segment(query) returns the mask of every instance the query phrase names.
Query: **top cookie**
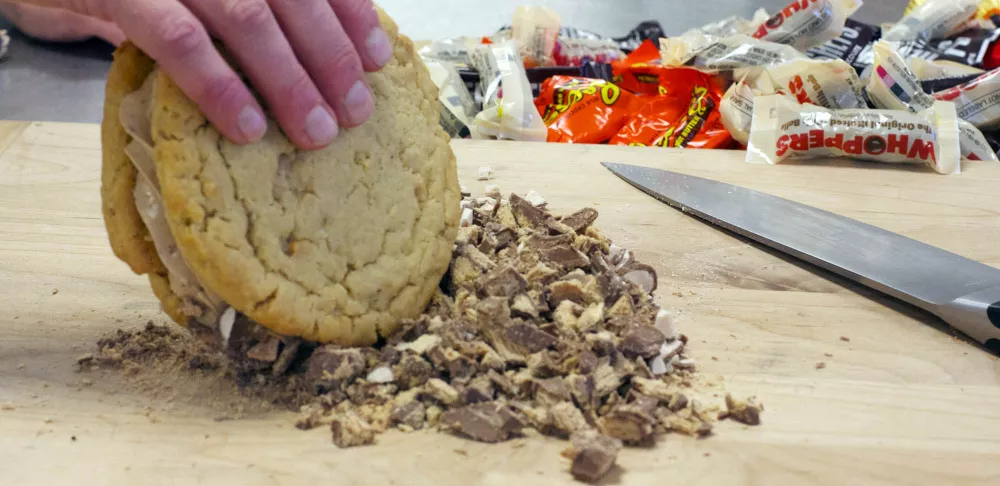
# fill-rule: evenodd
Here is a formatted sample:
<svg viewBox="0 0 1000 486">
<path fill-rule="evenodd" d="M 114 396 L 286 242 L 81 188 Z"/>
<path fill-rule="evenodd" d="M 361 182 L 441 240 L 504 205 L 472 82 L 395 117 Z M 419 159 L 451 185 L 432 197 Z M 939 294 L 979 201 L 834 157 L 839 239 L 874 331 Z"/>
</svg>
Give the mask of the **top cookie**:
<svg viewBox="0 0 1000 486">
<path fill-rule="evenodd" d="M 240 312 L 279 334 L 350 345 L 366 345 L 395 330 L 400 320 L 421 314 L 448 267 L 459 218 L 459 189 L 454 158 L 448 138 L 439 125 L 437 90 L 408 38 L 399 34 L 395 23 L 380 11 L 380 18 L 394 48 L 394 57 L 382 71 L 367 75 L 375 97 L 376 113 L 362 126 L 343 130 L 331 146 L 317 151 L 297 150 L 272 121 L 263 141 L 245 146 L 230 144 L 208 122 L 196 107 L 162 71 L 158 75 L 153 101 L 152 128 L 157 170 L 168 223 L 182 255 L 203 284 Z"/>
</svg>

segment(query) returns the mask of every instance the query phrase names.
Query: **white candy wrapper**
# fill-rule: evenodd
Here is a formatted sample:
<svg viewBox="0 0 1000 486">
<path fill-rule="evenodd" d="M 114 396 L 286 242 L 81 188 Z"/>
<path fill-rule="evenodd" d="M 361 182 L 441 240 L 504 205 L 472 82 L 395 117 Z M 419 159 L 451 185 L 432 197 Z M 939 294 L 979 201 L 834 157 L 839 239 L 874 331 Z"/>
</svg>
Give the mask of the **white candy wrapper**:
<svg viewBox="0 0 1000 486">
<path fill-rule="evenodd" d="M 982 69 L 948 60 L 937 60 L 931 61 L 918 57 L 908 57 L 905 60 L 908 67 L 919 80 L 929 79 L 957 77 L 975 74 L 981 74 L 986 72 Z"/>
<path fill-rule="evenodd" d="M 777 43 L 790 45 L 801 51 L 809 50 L 841 35 L 847 19 L 862 6 L 861 0 L 794 0 L 793 2 L 775 14 L 754 31 L 753 37 Z"/>
<path fill-rule="evenodd" d="M 873 46 L 874 62 L 867 88 L 867 96 L 878 109 L 906 110 L 916 114 L 932 107 L 936 100 L 922 90 L 914 73 L 910 71 L 896 50 L 896 43 L 880 40 Z M 961 155 L 963 159 L 998 161 L 997 155 L 986 141 L 980 130 L 967 121 L 959 119 L 958 124 Z"/>
<path fill-rule="evenodd" d="M 753 113 L 753 101 L 756 96 L 776 93 L 786 95 L 798 103 L 809 103 L 833 109 L 863 108 L 867 106 L 861 94 L 861 84 L 855 70 L 843 60 L 824 60 L 800 59 L 773 66 L 761 68 L 759 74 L 742 78 L 731 86 L 720 103 L 721 120 L 734 139 L 744 144 L 748 142 Z"/>
<path fill-rule="evenodd" d="M 981 128 L 995 128 L 1000 127 L 1000 69 L 995 69 L 965 84 L 952 88 L 934 93 L 933 97 L 939 100 L 954 101 L 957 106 L 959 117 Z"/>
<path fill-rule="evenodd" d="M 744 35 L 737 35 L 724 38 L 701 35 L 685 37 L 661 38 L 661 56 L 663 64 L 667 66 L 679 66 L 688 65 L 707 72 L 714 72 L 773 65 L 796 59 L 808 59 L 805 55 L 791 46 L 760 40 Z"/>
<path fill-rule="evenodd" d="M 905 111 L 856 109 L 835 111 L 812 105 L 800 105 L 780 95 L 756 96 L 753 123 L 745 162 L 775 164 L 791 158 L 842 157 L 889 163 L 924 163 L 940 174 L 956 174 L 960 172 L 959 132 L 954 104 L 938 101 L 933 107 L 918 114 Z"/>
<path fill-rule="evenodd" d="M 554 51 L 561 25 L 561 18 L 553 9 L 537 6 L 522 6 L 516 8 L 513 17 L 511 29 L 511 35 L 520 47 L 519 53 L 527 67 L 555 66 Z"/>
<path fill-rule="evenodd" d="M 752 35 L 763 24 L 771 17 L 764 8 L 758 8 L 751 19 L 745 19 L 735 16 L 729 17 L 720 21 L 707 24 L 701 27 L 689 30 L 681 35 L 682 37 L 696 35 L 710 35 L 720 37 L 724 37 L 741 34 L 746 35 Z"/>
<path fill-rule="evenodd" d="M 882 39 L 890 41 L 922 40 L 930 40 L 948 37 L 961 31 L 976 11 L 980 0 L 928 0 L 912 10 L 897 23 L 883 33 Z"/>
<path fill-rule="evenodd" d="M 547 138 L 547 128 L 534 103 L 530 84 L 519 56 L 517 43 L 513 41 L 506 41 L 498 44 L 483 45 L 470 53 L 470 59 L 480 75 L 484 88 L 483 110 L 475 117 L 475 126 L 480 136 L 487 138 L 545 142 Z"/>
</svg>

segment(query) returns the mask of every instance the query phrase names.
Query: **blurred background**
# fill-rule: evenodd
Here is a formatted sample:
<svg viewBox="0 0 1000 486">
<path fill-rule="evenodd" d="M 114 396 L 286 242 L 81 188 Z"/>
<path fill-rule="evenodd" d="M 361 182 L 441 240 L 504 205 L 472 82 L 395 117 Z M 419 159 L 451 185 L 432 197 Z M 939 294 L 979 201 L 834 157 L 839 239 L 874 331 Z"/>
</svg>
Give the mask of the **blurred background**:
<svg viewBox="0 0 1000 486">
<path fill-rule="evenodd" d="M 536 1 L 486 0 L 380 0 L 379 4 L 396 20 L 403 32 L 415 40 L 432 40 L 456 37 L 488 35 L 510 22 L 515 8 L 520 5 L 538 5 L 550 7 L 561 16 L 563 25 L 590 30 L 606 36 L 622 36 L 643 20 L 658 20 L 668 35 L 680 34 L 688 29 L 735 15 L 749 18 L 756 9 L 764 7 L 770 14 L 784 7 L 791 0 L 694 0 L 690 1 L 642 0 L 558 0 Z M 100 122 L 103 104 L 103 90 L 112 47 L 98 40 L 68 44 L 39 43 L 12 30 L 10 49 L 6 58 L 0 61 L 0 120 L 29 120 L 83 122 Z M 869 23 L 893 22 L 901 17 L 908 0 L 869 0 L 852 18 Z M 10 23 L 0 17 L 0 29 L 10 28 Z"/>
</svg>

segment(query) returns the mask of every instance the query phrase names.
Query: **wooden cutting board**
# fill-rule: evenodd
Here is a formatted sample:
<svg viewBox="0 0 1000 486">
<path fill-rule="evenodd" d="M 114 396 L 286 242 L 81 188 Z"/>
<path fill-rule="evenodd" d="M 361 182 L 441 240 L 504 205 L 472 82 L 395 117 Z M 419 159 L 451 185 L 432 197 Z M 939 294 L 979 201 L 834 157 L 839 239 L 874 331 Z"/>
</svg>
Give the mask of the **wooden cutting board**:
<svg viewBox="0 0 1000 486">
<path fill-rule="evenodd" d="M 969 164 L 960 176 L 940 176 L 923 169 L 839 162 L 818 162 L 774 167 L 743 165 L 740 152 L 455 141 L 461 180 L 479 194 L 487 183 L 474 180 L 477 168 L 489 165 L 504 192 L 538 190 L 556 211 L 595 206 L 604 232 L 660 271 L 659 302 L 677 312 L 680 326 L 691 339 L 691 351 L 705 376 L 721 376 L 725 388 L 739 395 L 757 394 L 766 405 L 762 427 L 751 428 L 724 422 L 707 441 L 667 435 L 656 448 L 626 451 L 619 457 L 622 470 L 608 484 L 1000 484 L 1000 360 L 954 336 L 937 319 L 812 268 L 802 266 L 686 216 L 634 190 L 598 165 L 603 160 L 656 166 L 735 183 L 810 204 L 892 230 L 994 266 L 1000 266 L 1000 164 Z M 383 435 L 373 447 L 341 450 L 332 445 L 327 430 L 297 431 L 289 414 L 275 413 L 252 419 L 217 421 L 218 412 L 122 388 L 115 375 L 95 376 L 74 373 L 74 361 L 110 330 L 166 321 L 143 278 L 135 277 L 109 250 L 99 208 L 100 139 L 95 125 L 0 122 L 0 484 L 235 484 L 428 484 L 570 484 L 559 441 L 532 438 L 499 445 L 483 445 L 431 432 Z"/>
</svg>

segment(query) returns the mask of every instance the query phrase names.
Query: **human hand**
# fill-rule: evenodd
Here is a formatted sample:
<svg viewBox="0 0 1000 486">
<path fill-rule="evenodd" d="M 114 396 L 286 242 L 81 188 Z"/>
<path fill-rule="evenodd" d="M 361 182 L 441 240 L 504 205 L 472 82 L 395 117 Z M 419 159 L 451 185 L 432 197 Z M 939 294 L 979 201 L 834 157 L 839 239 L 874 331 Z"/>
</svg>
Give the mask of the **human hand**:
<svg viewBox="0 0 1000 486">
<path fill-rule="evenodd" d="M 0 3 L 0 13 L 14 24 L 18 29 L 28 36 L 41 40 L 55 42 L 71 42 L 85 40 L 92 37 L 99 37 L 116 46 L 122 43 L 125 39 L 125 35 L 112 23 L 66 10 L 25 4 Z"/>
<path fill-rule="evenodd" d="M 364 73 L 378 70 L 388 62 L 393 52 L 371 0 L 14 0 L 39 5 L 63 8 L 113 22 L 139 47 L 156 61 L 188 96 L 199 105 L 203 113 L 224 136 L 236 143 L 248 143 L 262 138 L 267 126 L 263 111 L 250 90 L 214 47 L 211 37 L 219 40 L 269 106 L 271 112 L 291 141 L 302 148 L 315 149 L 328 145 L 343 127 L 355 126 L 364 122 L 374 110 L 374 101 Z"/>
</svg>

